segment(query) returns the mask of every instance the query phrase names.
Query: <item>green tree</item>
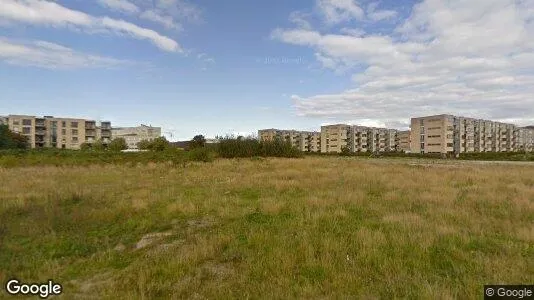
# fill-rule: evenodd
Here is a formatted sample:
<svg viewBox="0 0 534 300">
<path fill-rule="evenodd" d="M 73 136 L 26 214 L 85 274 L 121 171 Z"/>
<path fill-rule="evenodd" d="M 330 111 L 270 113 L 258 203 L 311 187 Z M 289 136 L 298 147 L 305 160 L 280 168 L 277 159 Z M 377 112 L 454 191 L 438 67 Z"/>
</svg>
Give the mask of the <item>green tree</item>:
<svg viewBox="0 0 534 300">
<path fill-rule="evenodd" d="M 153 151 L 163 151 L 169 148 L 170 146 L 170 144 L 165 137 L 159 137 L 153 140 L 152 139 L 151 145 L 149 149 Z"/>
<path fill-rule="evenodd" d="M 105 149 L 105 147 L 102 141 L 100 140 L 95 141 L 92 145 L 92 149 L 95 151 L 104 151 Z"/>
<path fill-rule="evenodd" d="M 145 140 L 141 140 L 141 141 L 137 143 L 137 147 L 141 150 L 150 150 L 152 146 L 152 145 L 151 141 Z"/>
<path fill-rule="evenodd" d="M 83 143 L 80 145 L 80 149 L 83 151 L 90 151 L 92 148 L 90 143 Z"/>
<path fill-rule="evenodd" d="M 193 149 L 197 148 L 201 148 L 205 146 L 206 142 L 206 140 L 204 136 L 202 135 L 196 135 L 189 143 L 189 148 Z"/>
<path fill-rule="evenodd" d="M 0 125 L 0 149 L 25 149 L 29 147 L 28 141 L 26 137 L 17 133 L 12 132 L 7 125 Z"/>
<path fill-rule="evenodd" d="M 343 146 L 341 149 L 341 155 L 346 156 L 350 156 L 351 154 L 351 152 L 348 146 Z"/>
<path fill-rule="evenodd" d="M 119 151 L 127 149 L 127 144 L 124 138 L 114 138 L 110 143 L 108 147 L 109 150 L 119 152 Z"/>
</svg>

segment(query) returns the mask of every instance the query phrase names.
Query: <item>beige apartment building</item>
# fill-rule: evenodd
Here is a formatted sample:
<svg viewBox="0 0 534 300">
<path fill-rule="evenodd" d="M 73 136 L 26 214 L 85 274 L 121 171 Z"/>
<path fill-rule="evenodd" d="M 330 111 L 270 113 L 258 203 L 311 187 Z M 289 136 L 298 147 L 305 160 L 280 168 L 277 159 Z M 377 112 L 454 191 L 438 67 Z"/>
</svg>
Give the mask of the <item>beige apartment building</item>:
<svg viewBox="0 0 534 300">
<path fill-rule="evenodd" d="M 356 126 L 344 124 L 321 126 L 321 152 L 328 153 L 340 153 L 345 148 L 349 149 L 350 152 L 384 152 L 397 151 L 398 145 L 397 134 L 397 130 L 393 129 L 368 127 L 364 126 Z"/>
<path fill-rule="evenodd" d="M 96 121 L 91 120 L 72 118 L 57 118 L 50 116 L 39 117 L 26 115 L 10 115 L 2 119 L 11 131 L 21 134 L 27 137 L 31 148 L 40 148 L 47 147 L 67 149 L 80 149 L 81 144 L 86 143 L 92 143 L 100 139 L 105 144 L 109 143 L 111 139 L 111 122 L 102 122 L 98 125 Z"/>
<path fill-rule="evenodd" d="M 411 119 L 411 149 L 413 153 L 434 153 L 453 154 L 479 152 L 509 152 L 518 151 L 528 148 L 529 135 L 529 131 L 523 131 L 512 124 L 472 118 L 461 117 L 450 115 L 437 115 L 433 116 L 420 117 Z"/>
<path fill-rule="evenodd" d="M 319 152 L 321 148 L 321 135 L 319 132 L 303 131 L 291 130 L 269 129 L 258 130 L 258 137 L 260 141 L 271 141 L 277 139 L 279 139 L 290 142 L 293 146 L 297 148 L 301 151 L 310 152 Z"/>
<path fill-rule="evenodd" d="M 129 149 L 138 149 L 138 142 L 145 140 L 151 141 L 156 138 L 161 137 L 161 127 L 154 127 L 141 124 L 140 126 L 134 127 L 122 127 L 112 128 L 112 134 L 113 138 L 124 138 Z"/>
<path fill-rule="evenodd" d="M 406 153 L 411 153 L 411 137 L 409 129 L 408 131 L 398 131 L 397 134 L 397 150 Z"/>
</svg>

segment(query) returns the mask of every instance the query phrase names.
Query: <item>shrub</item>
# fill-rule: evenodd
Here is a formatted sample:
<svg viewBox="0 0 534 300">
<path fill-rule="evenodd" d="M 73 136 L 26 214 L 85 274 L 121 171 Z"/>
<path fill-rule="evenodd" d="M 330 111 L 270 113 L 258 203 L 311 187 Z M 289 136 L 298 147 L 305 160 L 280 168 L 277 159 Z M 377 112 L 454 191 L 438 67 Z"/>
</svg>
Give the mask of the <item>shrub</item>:
<svg viewBox="0 0 534 300">
<path fill-rule="evenodd" d="M 208 162 L 212 162 L 215 158 L 215 154 L 212 150 L 205 148 L 194 148 L 187 152 L 189 160 L 194 161 Z"/>
<path fill-rule="evenodd" d="M 261 141 L 251 138 L 245 138 L 241 137 L 237 138 L 229 137 L 221 139 L 217 147 L 217 151 L 220 156 L 224 158 L 252 157 L 256 156 L 271 157 L 302 157 L 303 153 L 289 143 L 278 139 L 271 141 Z"/>
<path fill-rule="evenodd" d="M 124 138 L 116 138 L 111 141 L 108 147 L 109 150 L 118 152 L 119 151 L 127 149 L 127 144 Z"/>
</svg>

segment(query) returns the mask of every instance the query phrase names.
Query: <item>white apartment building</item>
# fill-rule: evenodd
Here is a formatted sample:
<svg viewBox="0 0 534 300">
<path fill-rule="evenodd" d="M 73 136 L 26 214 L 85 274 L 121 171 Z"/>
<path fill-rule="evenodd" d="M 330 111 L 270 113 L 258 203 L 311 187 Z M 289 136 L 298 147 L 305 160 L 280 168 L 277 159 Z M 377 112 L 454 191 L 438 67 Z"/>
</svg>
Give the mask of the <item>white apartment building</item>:
<svg viewBox="0 0 534 300">
<path fill-rule="evenodd" d="M 161 137 L 161 127 L 154 127 L 141 124 L 140 126 L 134 127 L 120 127 L 112 128 L 112 132 L 113 138 L 124 138 L 129 149 L 138 149 L 138 143 L 141 141 L 146 140 L 150 141 L 156 138 Z"/>
</svg>

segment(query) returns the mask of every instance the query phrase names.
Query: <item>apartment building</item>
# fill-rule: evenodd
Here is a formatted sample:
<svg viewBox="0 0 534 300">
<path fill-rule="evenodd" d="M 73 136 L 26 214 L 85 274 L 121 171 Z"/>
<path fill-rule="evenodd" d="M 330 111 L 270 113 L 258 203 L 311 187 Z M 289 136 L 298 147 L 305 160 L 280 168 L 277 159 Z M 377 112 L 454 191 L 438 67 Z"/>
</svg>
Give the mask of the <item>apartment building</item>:
<svg viewBox="0 0 534 300">
<path fill-rule="evenodd" d="M 120 127 L 112 128 L 112 134 L 113 138 L 121 138 L 125 139 L 128 149 L 138 149 L 138 143 L 143 140 L 147 140 L 150 141 L 156 138 L 161 137 L 161 127 L 154 127 L 141 124 L 140 126 L 134 127 Z"/>
<path fill-rule="evenodd" d="M 344 124 L 334 124 L 336 125 L 321 126 L 321 153 L 340 153 L 346 147 L 351 147 L 348 141 L 351 130 L 350 131 L 351 126 Z"/>
<path fill-rule="evenodd" d="M 525 151 L 530 152 L 534 151 L 534 128 L 524 127 L 517 129 L 517 131 L 518 147 L 520 151 Z"/>
<path fill-rule="evenodd" d="M 526 147 L 529 133 L 521 130 L 512 124 L 479 119 L 448 115 L 437 115 L 433 116 L 420 117 L 411 119 L 411 150 L 415 153 L 434 153 L 453 154 L 479 152 L 506 152 L 519 151 Z"/>
<path fill-rule="evenodd" d="M 384 152 L 397 151 L 398 146 L 397 135 L 397 130 L 393 129 L 368 127 L 364 126 L 356 126 L 344 124 L 334 124 L 336 125 L 321 126 L 321 152 L 328 153 L 340 153 L 345 147 L 351 152 Z"/>
<path fill-rule="evenodd" d="M 410 132 L 409 130 L 407 131 L 398 131 L 397 134 L 397 150 L 406 153 L 410 153 L 411 151 L 411 139 Z"/>
<path fill-rule="evenodd" d="M 269 129 L 258 130 L 258 137 L 260 141 L 271 141 L 277 139 L 279 139 L 290 142 L 292 145 L 302 151 L 309 152 L 319 152 L 321 148 L 321 135 L 319 132 L 303 131 L 291 130 Z"/>
<path fill-rule="evenodd" d="M 58 118 L 51 116 L 40 117 L 25 115 L 10 115 L 2 119 L 12 131 L 26 136 L 31 148 L 38 148 L 49 147 L 67 149 L 80 149 L 81 144 L 86 143 L 92 143 L 100 139 L 104 144 L 109 143 L 111 139 L 111 122 L 101 122 L 97 127 L 97 122 L 93 120 L 80 119 L 74 118 Z"/>
</svg>

